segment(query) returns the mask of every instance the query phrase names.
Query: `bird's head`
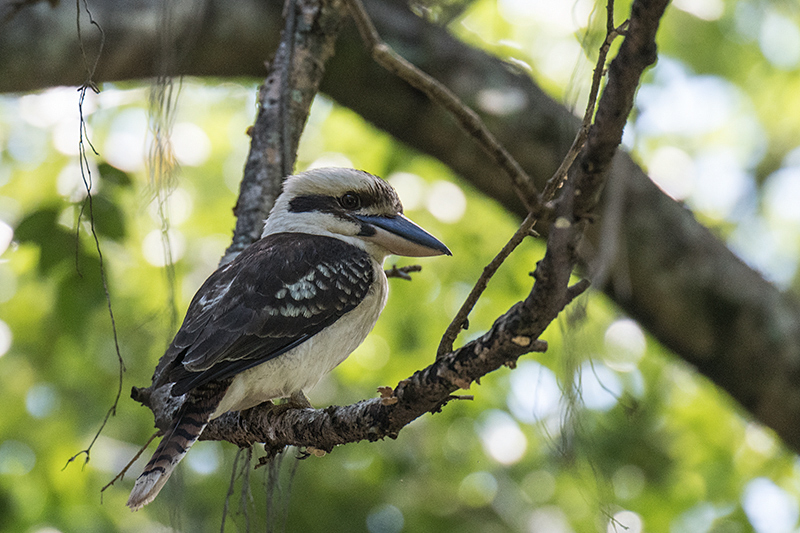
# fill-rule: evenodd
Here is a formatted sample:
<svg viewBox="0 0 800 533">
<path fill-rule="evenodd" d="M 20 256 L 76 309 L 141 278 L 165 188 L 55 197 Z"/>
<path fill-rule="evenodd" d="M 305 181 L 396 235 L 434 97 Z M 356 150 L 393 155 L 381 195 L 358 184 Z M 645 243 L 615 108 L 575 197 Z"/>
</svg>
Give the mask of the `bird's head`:
<svg viewBox="0 0 800 533">
<path fill-rule="evenodd" d="M 365 250 L 380 262 L 389 254 L 417 257 L 452 254 L 445 245 L 403 215 L 403 208 L 395 189 L 382 179 L 363 171 L 345 168 L 318 168 L 288 177 L 284 183 L 283 191 L 276 201 L 264 228 L 263 235 L 284 232 L 293 232 L 315 234 L 336 237 Z"/>
</svg>

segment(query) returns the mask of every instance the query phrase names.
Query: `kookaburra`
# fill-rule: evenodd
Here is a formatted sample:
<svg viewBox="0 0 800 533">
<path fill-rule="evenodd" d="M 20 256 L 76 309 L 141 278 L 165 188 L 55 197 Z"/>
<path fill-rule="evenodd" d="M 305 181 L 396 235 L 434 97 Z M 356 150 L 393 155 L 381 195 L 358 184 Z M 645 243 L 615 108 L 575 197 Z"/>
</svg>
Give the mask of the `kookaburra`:
<svg viewBox="0 0 800 533">
<path fill-rule="evenodd" d="M 132 491 L 127 504 L 134 511 L 152 501 L 209 421 L 229 411 L 245 410 L 268 400 L 291 397 L 299 401 L 308 390 L 359 346 L 373 327 L 386 302 L 388 286 L 382 264 L 389 254 L 420 257 L 451 253 L 445 245 L 405 217 L 397 193 L 387 182 L 366 172 L 339 168 L 319 168 L 289 177 L 266 222 L 262 237 L 209 277 L 194 296 L 183 323 L 164 356 L 173 362 L 159 385 L 171 386 L 171 395 L 184 400 Z"/>
</svg>

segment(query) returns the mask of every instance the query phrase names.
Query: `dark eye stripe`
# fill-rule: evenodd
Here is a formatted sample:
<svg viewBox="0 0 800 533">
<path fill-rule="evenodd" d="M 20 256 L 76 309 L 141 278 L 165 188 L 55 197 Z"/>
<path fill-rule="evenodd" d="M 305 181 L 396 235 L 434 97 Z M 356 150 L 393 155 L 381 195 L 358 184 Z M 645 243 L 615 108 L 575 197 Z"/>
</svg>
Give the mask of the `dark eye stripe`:
<svg viewBox="0 0 800 533">
<path fill-rule="evenodd" d="M 316 211 L 330 213 L 342 211 L 342 206 L 339 199 L 332 196 L 324 195 L 312 195 L 295 196 L 289 203 L 289 211 L 295 213 Z M 376 188 L 371 188 L 349 193 L 356 195 L 360 202 L 360 206 L 354 207 L 369 208 L 375 206 L 385 205 L 398 212 L 402 213 L 402 208 L 395 194 L 389 189 L 387 184 L 387 191 L 382 191 Z"/>
<path fill-rule="evenodd" d="M 340 211 L 341 209 L 336 198 L 330 196 L 320 195 L 307 195 L 294 198 L 289 202 L 289 211 L 297 213 L 302 212 L 311 212 L 315 211 L 322 212 L 333 212 Z"/>
</svg>

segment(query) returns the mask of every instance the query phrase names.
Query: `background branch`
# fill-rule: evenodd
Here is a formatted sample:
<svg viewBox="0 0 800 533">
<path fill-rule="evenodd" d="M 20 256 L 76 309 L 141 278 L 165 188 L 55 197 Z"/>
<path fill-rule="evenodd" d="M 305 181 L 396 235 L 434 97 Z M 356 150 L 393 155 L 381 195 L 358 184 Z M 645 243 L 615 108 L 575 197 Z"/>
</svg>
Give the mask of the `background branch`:
<svg viewBox="0 0 800 533">
<path fill-rule="evenodd" d="M 361 0 L 345 0 L 368 51 L 378 64 L 427 95 L 432 102 L 448 111 L 463 130 L 477 141 L 498 167 L 504 171 L 510 180 L 516 193 L 529 212 L 538 212 L 541 208 L 538 199 L 538 194 L 532 180 L 521 166 L 497 139 L 474 111 L 462 103 L 458 96 L 434 78 L 428 75 L 414 65 L 403 58 L 382 40 L 365 10 Z"/>
</svg>

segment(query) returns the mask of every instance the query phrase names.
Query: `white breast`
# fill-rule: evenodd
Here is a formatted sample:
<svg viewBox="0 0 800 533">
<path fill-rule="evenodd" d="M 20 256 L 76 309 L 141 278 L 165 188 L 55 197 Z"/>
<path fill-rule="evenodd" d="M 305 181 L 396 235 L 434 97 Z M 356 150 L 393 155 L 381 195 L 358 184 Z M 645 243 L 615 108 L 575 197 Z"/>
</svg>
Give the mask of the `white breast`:
<svg viewBox="0 0 800 533">
<path fill-rule="evenodd" d="M 248 409 L 268 400 L 289 397 L 292 393 L 309 390 L 326 374 L 347 358 L 363 341 L 374 326 L 387 301 L 388 285 L 382 266 L 373 261 L 376 282 L 361 303 L 330 326 L 302 344 L 286 353 L 236 375 L 228 390 L 211 418 L 215 418 L 228 411 Z"/>
</svg>

